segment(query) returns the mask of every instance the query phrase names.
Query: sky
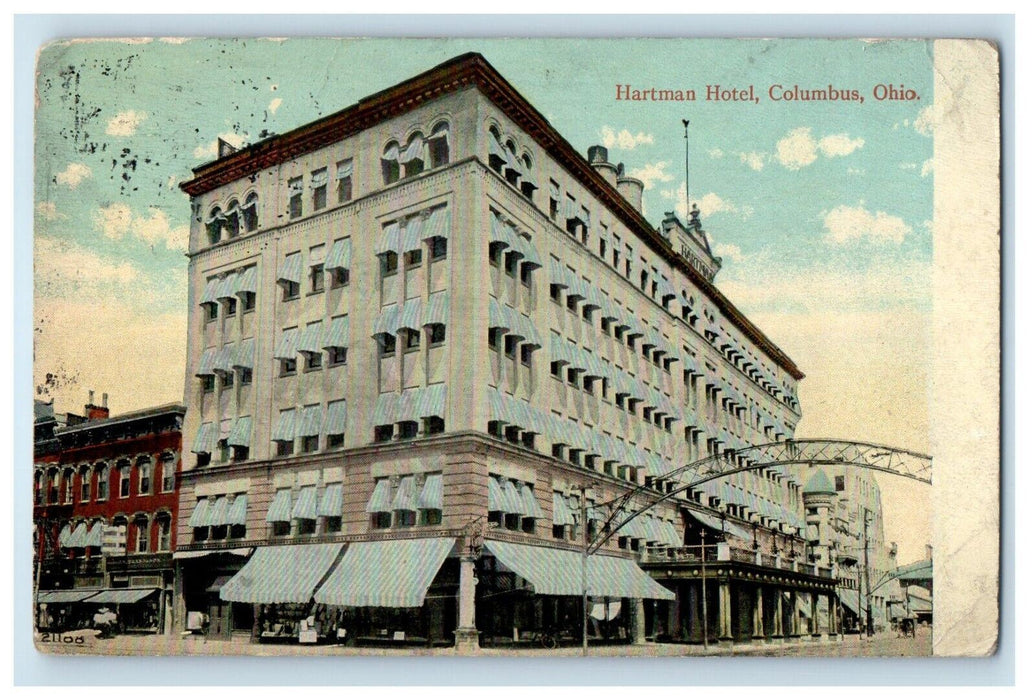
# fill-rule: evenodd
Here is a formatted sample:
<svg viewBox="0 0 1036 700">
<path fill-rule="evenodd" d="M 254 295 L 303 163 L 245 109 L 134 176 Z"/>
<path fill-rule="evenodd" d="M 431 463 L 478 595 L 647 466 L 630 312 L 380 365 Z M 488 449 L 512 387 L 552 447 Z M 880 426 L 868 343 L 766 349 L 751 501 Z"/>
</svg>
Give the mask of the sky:
<svg viewBox="0 0 1036 700">
<path fill-rule="evenodd" d="M 803 413 L 797 436 L 852 439 L 929 452 L 933 179 L 931 43 L 921 41 L 789 40 L 262 40 L 157 39 L 140 41 L 90 41 L 49 45 L 39 54 L 36 116 L 34 378 L 39 398 L 55 400 L 57 411 L 81 411 L 88 389 L 108 393 L 113 414 L 182 399 L 186 340 L 186 256 L 190 200 L 178 188 L 194 167 L 215 158 L 217 137 L 239 146 L 305 124 L 467 51 L 479 51 L 580 152 L 597 143 L 645 184 L 644 215 L 657 226 L 665 211 L 685 212 L 684 119 L 688 119 L 689 185 L 715 253 L 724 259 L 715 284 L 790 356 L 806 376 L 798 390 Z M 882 475 L 887 539 L 900 542 L 900 563 L 920 559 L 929 536 L 928 487 Z M 773 101 L 768 95 L 771 87 L 857 90 L 863 101 Z M 695 102 L 617 101 L 617 84 L 696 91 Z M 741 90 L 754 86 L 756 101 L 706 101 L 708 85 Z M 916 92 L 916 99 L 875 99 L 874 87 L 882 85 Z"/>
</svg>

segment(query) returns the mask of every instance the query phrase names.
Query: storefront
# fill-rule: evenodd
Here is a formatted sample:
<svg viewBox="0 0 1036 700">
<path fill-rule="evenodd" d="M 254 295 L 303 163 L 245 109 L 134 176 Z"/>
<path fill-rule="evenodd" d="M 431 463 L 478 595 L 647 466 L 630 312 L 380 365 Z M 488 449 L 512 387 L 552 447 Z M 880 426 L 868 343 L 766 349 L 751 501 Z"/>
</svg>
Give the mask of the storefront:
<svg viewBox="0 0 1036 700">
<path fill-rule="evenodd" d="M 224 639 L 230 638 L 232 634 L 251 635 L 253 623 L 253 611 L 251 606 L 235 606 L 221 599 L 219 590 L 242 569 L 244 559 L 252 553 L 251 547 L 231 550 L 195 551 L 176 552 L 174 556 L 179 572 L 176 579 L 179 587 L 177 593 L 179 608 L 177 625 L 179 630 Z"/>
</svg>

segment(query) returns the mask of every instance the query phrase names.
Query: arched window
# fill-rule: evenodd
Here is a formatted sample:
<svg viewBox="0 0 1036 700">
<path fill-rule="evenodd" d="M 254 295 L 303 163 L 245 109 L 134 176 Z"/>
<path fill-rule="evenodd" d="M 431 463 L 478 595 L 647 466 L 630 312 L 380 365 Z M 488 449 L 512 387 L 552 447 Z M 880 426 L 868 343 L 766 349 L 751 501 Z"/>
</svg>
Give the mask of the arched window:
<svg viewBox="0 0 1036 700">
<path fill-rule="evenodd" d="M 55 504 L 59 502 L 60 492 L 60 472 L 55 468 L 49 471 L 48 476 L 48 481 L 47 504 Z"/>
<path fill-rule="evenodd" d="M 162 453 L 161 460 L 161 467 L 162 491 L 167 493 L 175 490 L 176 464 L 175 456 L 171 453 Z"/>
<path fill-rule="evenodd" d="M 149 551 L 149 522 L 146 514 L 138 514 L 134 519 L 132 550 L 138 553 L 145 553 Z"/>
<path fill-rule="evenodd" d="M 396 182 L 400 179 L 400 149 L 397 142 L 391 141 L 386 147 L 382 157 L 382 167 L 384 183 L 389 184 Z"/>
<path fill-rule="evenodd" d="M 208 236 L 208 244 L 213 245 L 220 241 L 221 231 L 225 218 L 219 207 L 214 207 L 211 211 L 209 216 L 205 222 L 206 229 Z"/>
<path fill-rule="evenodd" d="M 240 212 L 238 199 L 234 199 L 229 202 L 225 216 L 224 226 L 228 233 L 228 238 L 234 238 L 240 234 Z"/>
<path fill-rule="evenodd" d="M 423 172 L 426 158 L 425 151 L 425 143 L 423 135 L 418 131 L 409 140 L 405 149 L 400 153 L 399 162 L 404 171 L 401 177 L 408 178 Z"/>
<path fill-rule="evenodd" d="M 152 473 L 152 465 L 150 457 L 142 457 L 137 460 L 138 482 L 138 495 L 148 495 L 151 493 Z"/>
<path fill-rule="evenodd" d="M 246 197 L 244 206 L 240 210 L 245 231 L 250 233 L 258 229 L 258 195 L 253 192 Z"/>
<path fill-rule="evenodd" d="M 117 464 L 118 475 L 119 479 L 119 498 L 128 498 L 130 494 L 130 489 L 131 467 L 128 460 L 120 460 Z"/>
<path fill-rule="evenodd" d="M 161 512 L 156 515 L 155 522 L 157 530 L 157 542 L 156 551 L 161 552 L 166 552 L 171 550 L 171 515 L 165 512 Z"/>
<path fill-rule="evenodd" d="M 67 504 L 73 503 L 74 499 L 74 482 L 75 470 L 70 467 L 64 470 L 63 487 L 64 487 L 63 502 Z"/>
<path fill-rule="evenodd" d="M 89 465 L 84 465 L 79 468 L 80 482 L 80 500 L 83 502 L 88 502 L 91 497 L 91 486 L 92 474 Z"/>
<path fill-rule="evenodd" d="M 95 471 L 97 475 L 97 500 L 102 501 L 107 500 L 109 496 L 110 473 L 108 466 L 103 463 L 99 463 L 95 465 Z"/>
<path fill-rule="evenodd" d="M 434 169 L 450 163 L 449 125 L 444 121 L 436 124 L 433 128 L 432 133 L 428 140 L 428 155 L 430 168 Z"/>
</svg>

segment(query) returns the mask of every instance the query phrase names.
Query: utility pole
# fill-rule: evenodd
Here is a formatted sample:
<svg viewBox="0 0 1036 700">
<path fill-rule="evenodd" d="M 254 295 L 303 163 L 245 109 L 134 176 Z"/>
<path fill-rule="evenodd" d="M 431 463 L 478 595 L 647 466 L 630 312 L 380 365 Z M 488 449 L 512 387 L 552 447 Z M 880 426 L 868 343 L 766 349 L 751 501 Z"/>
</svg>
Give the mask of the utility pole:
<svg viewBox="0 0 1036 700">
<path fill-rule="evenodd" d="M 867 600 L 866 614 L 867 636 L 869 637 L 873 635 L 873 624 L 871 594 L 869 570 L 869 558 L 868 519 L 869 511 L 864 507 L 864 577 Z"/>
<path fill-rule="evenodd" d="M 583 545 L 582 550 L 581 581 L 582 598 L 581 602 L 582 616 L 582 656 L 588 656 L 588 624 L 587 603 L 588 595 L 587 572 L 589 549 L 589 543 L 588 514 L 586 506 L 586 483 L 580 486 L 580 507 Z"/>
<path fill-rule="evenodd" d="M 689 120 L 683 119 L 682 121 L 685 132 L 685 198 L 686 216 L 688 227 L 690 224 L 690 217 L 691 205 L 689 197 L 689 143 L 688 134 Z"/>
<path fill-rule="evenodd" d="M 704 649 L 708 651 L 708 615 L 707 602 L 706 579 L 705 564 L 706 560 L 705 535 L 704 529 L 700 530 L 701 550 L 701 575 L 703 620 L 703 639 Z"/>
</svg>

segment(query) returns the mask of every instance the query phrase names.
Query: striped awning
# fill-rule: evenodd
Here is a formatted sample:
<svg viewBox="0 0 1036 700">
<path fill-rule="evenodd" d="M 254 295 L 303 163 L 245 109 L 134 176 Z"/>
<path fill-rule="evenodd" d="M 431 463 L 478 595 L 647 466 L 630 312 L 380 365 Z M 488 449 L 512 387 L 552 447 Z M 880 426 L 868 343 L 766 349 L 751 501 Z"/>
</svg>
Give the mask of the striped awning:
<svg viewBox="0 0 1036 700">
<path fill-rule="evenodd" d="M 291 519 L 291 490 L 287 488 L 277 490 L 266 514 L 265 521 L 269 523 L 278 522 L 289 522 Z"/>
<path fill-rule="evenodd" d="M 507 508 L 507 503 L 501 486 L 498 480 L 494 477 L 490 476 L 488 479 L 488 511 L 493 512 L 506 512 Z"/>
<path fill-rule="evenodd" d="M 195 453 L 206 453 L 211 454 L 215 451 L 216 443 L 218 439 L 218 427 L 215 423 L 209 422 L 204 422 L 199 427 L 191 451 Z"/>
<path fill-rule="evenodd" d="M 254 364 L 255 350 L 255 338 L 247 338 L 238 343 L 235 355 L 232 363 L 232 367 L 253 368 Z"/>
<path fill-rule="evenodd" d="M 307 324 L 300 334 L 297 345 L 297 350 L 301 352 L 306 352 L 318 354 L 322 352 L 324 346 L 323 339 L 323 325 L 322 321 L 318 321 Z"/>
<path fill-rule="evenodd" d="M 428 239 L 437 237 L 448 239 L 450 236 L 450 231 L 452 226 L 450 210 L 446 207 L 441 207 L 432 211 L 425 224 L 422 234 L 422 239 Z"/>
<path fill-rule="evenodd" d="M 725 523 L 720 518 L 710 514 L 695 510 L 685 509 L 685 512 L 702 525 L 716 531 L 721 532 L 726 531 Z"/>
<path fill-rule="evenodd" d="M 193 528 L 198 527 L 208 527 L 209 523 L 210 500 L 206 498 L 200 498 L 196 503 L 189 520 L 189 526 Z"/>
<path fill-rule="evenodd" d="M 247 495 L 242 493 L 234 496 L 228 508 L 226 519 L 226 524 L 231 525 L 245 526 L 247 517 Z"/>
<path fill-rule="evenodd" d="M 87 532 L 87 526 L 85 521 L 79 523 L 71 532 L 67 538 L 65 546 L 69 548 L 82 548 L 87 547 L 85 543 Z"/>
<path fill-rule="evenodd" d="M 296 422 L 296 430 L 295 437 L 309 437 L 319 435 L 323 417 L 323 410 L 321 405 L 316 404 L 304 407 L 298 412 L 298 418 Z"/>
<path fill-rule="evenodd" d="M 273 355 L 275 359 L 289 360 L 296 359 L 299 347 L 299 328 L 290 328 L 283 331 L 279 342 Z"/>
<path fill-rule="evenodd" d="M 396 422 L 396 416 L 398 412 L 398 406 L 400 402 L 400 395 L 393 392 L 378 394 L 375 404 L 372 419 L 372 424 L 376 426 L 390 424 Z"/>
<path fill-rule="evenodd" d="M 59 533 L 58 540 L 58 546 L 64 548 L 69 546 L 67 543 L 72 531 L 71 523 L 66 523 L 61 529 Z"/>
<path fill-rule="evenodd" d="M 219 352 L 216 348 L 206 348 L 203 352 L 196 371 L 196 376 L 212 375 L 214 373 L 216 362 Z"/>
<path fill-rule="evenodd" d="M 224 494 L 213 499 L 207 513 L 207 525 L 212 526 L 222 526 L 228 524 L 228 499 Z"/>
<path fill-rule="evenodd" d="M 241 271 L 238 277 L 236 292 L 237 296 L 243 296 L 248 293 L 256 294 L 257 290 L 257 270 L 256 266 L 249 266 Z"/>
<path fill-rule="evenodd" d="M 291 519 L 298 519 L 315 520 L 317 516 L 316 485 L 311 485 L 300 488 L 297 500 L 295 502 L 291 512 Z"/>
<path fill-rule="evenodd" d="M 301 284 L 302 278 L 302 259 L 301 252 L 296 252 L 286 256 L 278 271 L 277 282 L 292 282 L 297 284 Z"/>
<path fill-rule="evenodd" d="M 90 528 L 85 538 L 84 543 L 84 547 L 93 547 L 100 548 L 102 544 L 104 525 L 103 521 L 97 519 Z"/>
<path fill-rule="evenodd" d="M 288 603 L 309 603 L 317 586 L 338 559 L 343 546 L 339 543 L 259 547 L 241 570 L 220 589 L 220 598 L 224 601 L 259 604 Z"/>
<path fill-rule="evenodd" d="M 345 315 L 332 318 L 329 323 L 324 329 L 321 346 L 325 349 L 333 347 L 349 347 L 349 316 Z"/>
<path fill-rule="evenodd" d="M 522 506 L 522 516 L 524 517 L 540 519 L 545 517 L 543 512 L 536 498 L 530 485 L 525 483 L 519 485 L 518 490 Z"/>
<path fill-rule="evenodd" d="M 553 496 L 553 513 L 552 524 L 559 526 L 574 524 L 579 516 L 571 510 L 563 494 L 554 491 Z"/>
<path fill-rule="evenodd" d="M 231 446 L 237 446 L 246 447 L 250 446 L 252 427 L 252 420 L 250 416 L 238 417 L 234 422 L 227 439 L 227 444 Z"/>
<path fill-rule="evenodd" d="M 417 491 L 414 475 L 407 475 L 401 479 L 391 506 L 391 510 L 396 511 L 416 511 L 419 493 Z"/>
<path fill-rule="evenodd" d="M 325 414 L 321 432 L 326 435 L 333 435 L 345 433 L 347 414 L 345 400 L 331 401 L 327 405 L 327 410 Z"/>
<path fill-rule="evenodd" d="M 281 410 L 277 422 L 271 435 L 271 440 L 278 441 L 293 441 L 296 436 L 295 426 L 296 408 Z"/>
<path fill-rule="evenodd" d="M 501 482 L 501 488 L 503 493 L 505 504 L 505 512 L 511 514 L 523 515 L 524 506 L 516 484 L 510 480 L 505 480 Z"/>
<path fill-rule="evenodd" d="M 413 298 L 404 302 L 401 310 L 400 310 L 395 323 L 396 327 L 392 332 L 398 332 L 403 329 L 419 330 L 421 326 L 422 307 L 423 303 L 421 298 Z"/>
<path fill-rule="evenodd" d="M 217 288 L 216 293 L 217 299 L 231 299 L 235 296 L 238 286 L 239 276 L 237 272 L 230 272 L 222 278 Z"/>
<path fill-rule="evenodd" d="M 399 308 L 398 304 L 392 304 L 382 308 L 374 320 L 372 328 L 372 336 L 384 334 L 395 335 L 398 329 L 399 312 Z"/>
<path fill-rule="evenodd" d="M 385 227 L 380 238 L 376 241 L 375 248 L 375 254 L 382 255 L 390 252 L 399 253 L 401 242 L 401 230 L 398 222 L 392 222 Z"/>
<path fill-rule="evenodd" d="M 324 517 L 342 517 L 343 511 L 343 484 L 338 482 L 327 484 L 324 488 L 317 511 L 318 515 Z"/>
<path fill-rule="evenodd" d="M 490 540 L 485 540 L 485 547 L 504 566 L 529 582 L 538 595 L 582 596 L 582 575 L 583 556 L 580 552 Z M 676 595 L 661 586 L 629 559 L 599 555 L 592 555 L 586 558 L 587 594 L 600 597 L 674 600 Z"/>
<path fill-rule="evenodd" d="M 454 538 L 424 538 L 417 539 L 358 542 L 350 545 L 341 561 L 313 597 L 320 604 L 353 607 L 414 608 L 422 606 L 429 587 L 455 543 Z"/>
<path fill-rule="evenodd" d="M 421 216 L 415 216 L 405 221 L 401 232 L 400 241 L 400 252 L 415 250 L 421 247 L 424 236 L 422 235 L 425 222 Z"/>
<path fill-rule="evenodd" d="M 420 323 L 423 326 L 434 324 L 446 324 L 449 316 L 449 294 L 445 291 L 429 295 L 428 301 L 424 306 L 422 310 Z"/>
<path fill-rule="evenodd" d="M 198 304 L 215 303 L 217 300 L 217 293 L 222 280 L 218 277 L 211 277 L 207 281 Z"/>
<path fill-rule="evenodd" d="M 350 238 L 343 238 L 334 241 L 326 257 L 324 264 L 325 270 L 338 269 L 350 269 L 352 247 Z"/>
<path fill-rule="evenodd" d="M 84 603 L 113 605 L 130 604 L 136 603 L 144 599 L 157 592 L 157 588 L 132 589 L 130 588 L 119 588 L 117 589 L 108 589 L 100 591 L 83 601 Z"/>
<path fill-rule="evenodd" d="M 435 416 L 443 417 L 445 413 L 445 404 L 446 388 L 445 384 L 436 384 L 424 387 L 418 387 L 404 390 L 397 407 L 397 418 L 392 422 L 417 420 L 421 418 Z"/>
<path fill-rule="evenodd" d="M 392 497 L 390 479 L 383 478 L 376 481 L 374 489 L 365 509 L 367 513 L 391 512 L 392 506 Z"/>
<path fill-rule="evenodd" d="M 434 509 L 441 510 L 443 507 L 443 478 L 442 474 L 429 474 L 426 478 L 417 503 L 419 509 Z"/>
<path fill-rule="evenodd" d="M 67 589 L 63 590 L 47 590 L 39 591 L 37 599 L 37 603 L 56 604 L 64 604 L 80 602 L 98 593 L 98 589 Z"/>
</svg>

